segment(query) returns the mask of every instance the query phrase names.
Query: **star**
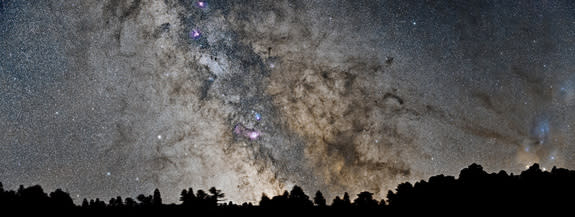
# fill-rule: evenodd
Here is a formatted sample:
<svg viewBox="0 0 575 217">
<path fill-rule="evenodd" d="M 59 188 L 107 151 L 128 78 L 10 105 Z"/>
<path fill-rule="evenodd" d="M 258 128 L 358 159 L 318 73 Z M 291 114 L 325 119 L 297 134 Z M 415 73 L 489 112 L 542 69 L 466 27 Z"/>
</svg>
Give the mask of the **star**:
<svg viewBox="0 0 575 217">
<path fill-rule="evenodd" d="M 253 131 L 249 133 L 249 137 L 252 141 L 253 140 L 257 139 L 260 135 L 261 134 L 257 131 Z"/>
<path fill-rule="evenodd" d="M 198 1 L 196 4 L 198 7 L 203 9 L 204 8 L 208 5 L 207 4 L 205 1 Z"/>
</svg>

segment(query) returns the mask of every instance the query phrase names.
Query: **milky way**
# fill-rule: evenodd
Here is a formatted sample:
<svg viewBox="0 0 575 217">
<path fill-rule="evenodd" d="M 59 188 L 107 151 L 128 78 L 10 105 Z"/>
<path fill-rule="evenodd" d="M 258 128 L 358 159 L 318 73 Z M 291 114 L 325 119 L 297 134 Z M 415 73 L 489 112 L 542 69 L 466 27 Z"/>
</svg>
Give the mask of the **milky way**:
<svg viewBox="0 0 575 217">
<path fill-rule="evenodd" d="M 237 202 L 258 200 L 262 193 L 275 195 L 297 184 L 309 193 L 320 189 L 328 197 L 367 190 L 381 198 L 401 182 L 418 180 L 440 173 L 452 175 L 472 163 L 479 163 L 488 171 L 504 170 L 517 172 L 534 163 L 541 163 L 544 170 L 555 166 L 575 168 L 573 129 L 575 125 L 575 4 L 571 1 L 322 1 L 128 1 L 0 1 L 0 181 L 8 188 L 39 183 L 48 190 L 63 188 L 77 199 L 98 197 L 133 196 L 159 188 L 168 202 L 176 202 L 181 189 L 219 187 L 226 193 L 226 199 Z"/>
</svg>

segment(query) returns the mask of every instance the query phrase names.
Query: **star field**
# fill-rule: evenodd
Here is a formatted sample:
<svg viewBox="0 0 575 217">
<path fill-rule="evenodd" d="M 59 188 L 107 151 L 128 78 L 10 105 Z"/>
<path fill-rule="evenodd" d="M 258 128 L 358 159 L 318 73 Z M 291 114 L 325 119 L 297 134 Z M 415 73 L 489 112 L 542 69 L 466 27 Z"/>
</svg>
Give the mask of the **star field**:
<svg viewBox="0 0 575 217">
<path fill-rule="evenodd" d="M 575 51 L 575 4 L 570 1 L 265 1 L 82 1 L 0 1 L 0 164 L 0 180 L 7 189 L 20 185 L 40 184 L 48 190 L 63 188 L 77 198 L 133 196 L 160 188 L 167 202 L 176 202 L 181 189 L 219 187 L 231 201 L 256 201 L 263 192 L 273 196 L 297 184 L 309 192 L 322 191 L 328 199 L 346 191 L 355 194 L 366 189 L 380 198 L 399 183 L 423 179 L 440 173 L 454 175 L 472 163 L 479 163 L 488 171 L 519 171 L 539 162 L 545 171 L 555 166 L 575 169 L 573 129 L 575 122 Z"/>
</svg>

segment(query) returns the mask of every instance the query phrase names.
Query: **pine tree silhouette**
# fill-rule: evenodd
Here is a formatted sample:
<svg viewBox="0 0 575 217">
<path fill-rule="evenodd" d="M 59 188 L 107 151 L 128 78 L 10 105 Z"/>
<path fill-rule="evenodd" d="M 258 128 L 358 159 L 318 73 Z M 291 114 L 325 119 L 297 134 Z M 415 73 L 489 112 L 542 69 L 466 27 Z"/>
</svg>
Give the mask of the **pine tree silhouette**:
<svg viewBox="0 0 575 217">
<path fill-rule="evenodd" d="M 184 189 L 181 193 L 180 200 L 184 206 L 192 206 L 197 200 L 197 199 L 192 188 L 187 189 L 189 190 Z"/>
<path fill-rule="evenodd" d="M 351 203 L 349 194 L 346 192 L 345 191 L 343 199 L 343 203 L 342 204 L 344 208 L 348 208 L 351 207 Z"/>
<path fill-rule="evenodd" d="M 289 200 L 289 206 L 296 207 L 308 208 L 314 205 L 313 204 L 309 199 L 309 196 L 306 195 L 302 188 L 296 185 L 295 185 L 292 189 L 289 195 L 288 202 Z"/>
<path fill-rule="evenodd" d="M 154 206 L 161 206 L 162 204 L 162 200 L 161 195 L 159 189 L 156 188 L 153 193 L 152 204 Z"/>
<path fill-rule="evenodd" d="M 365 191 L 358 194 L 356 199 L 354 201 L 354 206 L 361 208 L 375 208 L 378 206 L 378 202 L 374 199 L 373 198 L 373 193 L 367 192 Z"/>
<path fill-rule="evenodd" d="M 211 206 L 217 206 L 217 203 L 222 200 L 225 196 L 225 194 L 221 192 L 222 191 L 215 188 L 216 187 L 211 187 L 209 190 L 210 194 L 209 198 Z"/>
<path fill-rule="evenodd" d="M 160 191 L 156 188 L 152 195 L 138 194 L 137 201 L 129 197 L 124 200 L 120 196 L 109 199 L 108 204 L 98 198 L 82 200 L 79 210 L 102 211 L 140 210 L 144 211 L 157 209 L 200 213 L 206 209 L 212 215 L 227 211 L 240 215 L 239 210 L 250 212 L 276 211 L 278 207 L 285 211 L 296 211 L 304 213 L 319 213 L 327 215 L 361 215 L 364 210 L 381 213 L 403 214 L 407 215 L 425 211 L 433 214 L 447 210 L 469 214 L 470 211 L 476 214 L 481 211 L 493 213 L 502 210 L 518 209 L 527 211 L 552 209 L 567 211 L 575 201 L 571 195 L 575 195 L 575 171 L 555 167 L 549 171 L 542 170 L 538 164 L 533 165 L 519 175 L 508 174 L 504 171 L 488 174 L 479 164 L 473 164 L 461 171 L 458 178 L 452 176 L 438 175 L 412 184 L 408 182 L 399 184 L 394 191 L 388 191 L 387 200 L 376 201 L 373 193 L 365 191 L 359 193 L 351 204 L 349 193 L 344 193 L 343 199 L 336 195 L 330 207 L 326 204 L 326 200 L 320 191 L 316 192 L 312 202 L 301 187 L 295 186 L 289 191 L 271 198 L 263 193 L 258 205 L 264 209 L 256 208 L 250 202 L 237 205 L 232 202 L 220 203 L 225 195 L 213 186 L 208 191 L 198 190 L 195 194 L 192 188 L 182 190 L 180 197 L 181 204 L 163 204 Z M 21 210 L 74 209 L 75 205 L 68 192 L 58 189 L 48 194 L 38 185 L 27 187 L 20 185 L 16 191 L 12 190 L 7 191 L 0 182 L 0 210 L 17 209 Z"/>
<path fill-rule="evenodd" d="M 316 206 L 321 207 L 326 207 L 326 200 L 321 192 L 318 190 L 315 195 L 314 200 L 314 204 L 315 202 Z"/>
</svg>

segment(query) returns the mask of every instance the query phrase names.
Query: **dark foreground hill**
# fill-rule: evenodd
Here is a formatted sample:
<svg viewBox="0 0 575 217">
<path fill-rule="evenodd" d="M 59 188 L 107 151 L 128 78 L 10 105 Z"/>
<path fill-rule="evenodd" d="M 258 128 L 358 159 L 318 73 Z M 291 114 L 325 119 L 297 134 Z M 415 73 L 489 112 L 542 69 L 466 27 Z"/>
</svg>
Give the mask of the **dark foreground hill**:
<svg viewBox="0 0 575 217">
<path fill-rule="evenodd" d="M 518 176 L 502 171 L 490 174 L 484 171 L 480 165 L 474 164 L 462 170 L 458 178 L 442 175 L 434 176 L 426 181 L 420 181 L 414 184 L 406 182 L 397 186 L 395 192 L 389 191 L 386 199 L 376 200 L 371 192 L 362 192 L 352 197 L 346 193 L 329 201 L 318 191 L 310 197 L 299 187 L 295 186 L 291 191 L 271 197 L 264 194 L 258 204 L 245 203 L 239 204 L 220 202 L 226 195 L 214 187 L 207 191 L 186 189 L 181 192 L 179 204 L 162 204 L 161 194 L 157 189 L 150 195 L 140 195 L 135 199 L 118 197 L 105 201 L 98 199 L 84 200 L 81 205 L 74 204 L 69 194 L 59 189 L 47 195 L 39 185 L 27 187 L 20 186 L 16 191 L 3 189 L 0 182 L 0 210 L 5 212 L 12 211 L 26 211 L 74 212 L 96 214 L 132 214 L 217 215 L 272 215 L 277 214 L 357 216 L 361 215 L 412 214 L 417 213 L 471 215 L 480 213 L 493 214 L 504 212 L 513 213 L 572 212 L 575 205 L 575 171 L 555 167 L 550 171 L 542 171 L 536 163 Z"/>
</svg>

